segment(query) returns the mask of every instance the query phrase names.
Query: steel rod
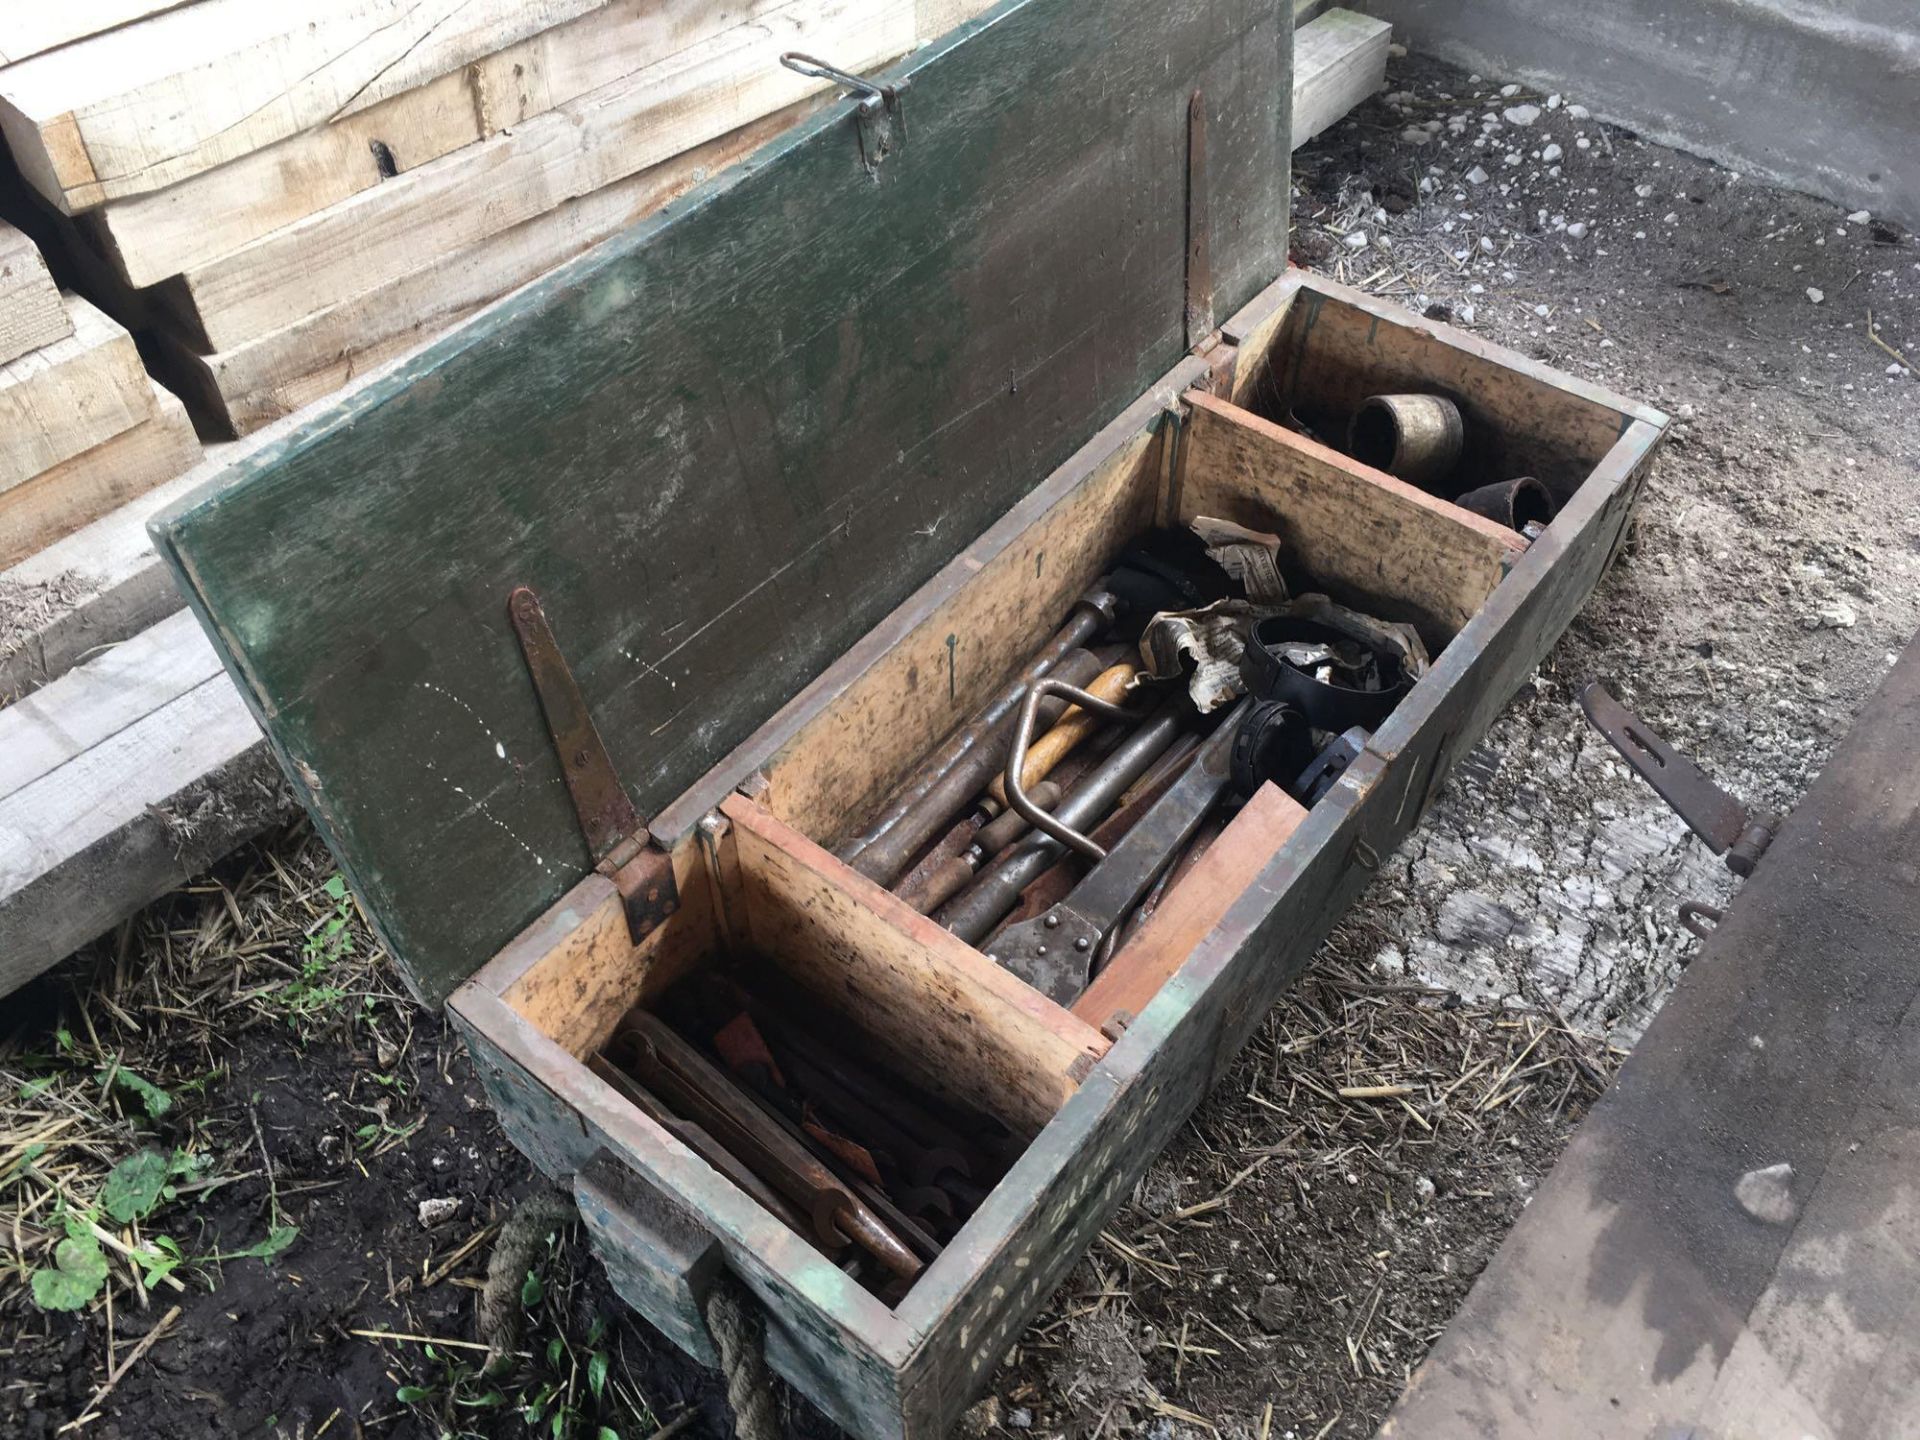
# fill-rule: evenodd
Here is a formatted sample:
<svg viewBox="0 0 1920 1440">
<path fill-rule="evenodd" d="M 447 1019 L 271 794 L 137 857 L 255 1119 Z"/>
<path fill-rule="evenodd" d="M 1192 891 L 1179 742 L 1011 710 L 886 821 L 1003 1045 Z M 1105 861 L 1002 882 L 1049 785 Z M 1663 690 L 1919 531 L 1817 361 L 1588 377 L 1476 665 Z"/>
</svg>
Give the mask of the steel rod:
<svg viewBox="0 0 1920 1440">
<path fill-rule="evenodd" d="M 1074 829 L 1085 829 L 1100 818 L 1117 800 L 1173 743 L 1185 725 L 1191 707 L 1183 692 L 1169 697 L 1095 769 L 1082 778 L 1061 803 L 1053 818 Z M 1067 848 L 1049 836 L 1035 835 L 1005 860 L 991 868 L 934 916 L 937 921 L 969 944 L 977 944 L 1016 902 L 1025 886 L 1051 866 Z"/>
</svg>

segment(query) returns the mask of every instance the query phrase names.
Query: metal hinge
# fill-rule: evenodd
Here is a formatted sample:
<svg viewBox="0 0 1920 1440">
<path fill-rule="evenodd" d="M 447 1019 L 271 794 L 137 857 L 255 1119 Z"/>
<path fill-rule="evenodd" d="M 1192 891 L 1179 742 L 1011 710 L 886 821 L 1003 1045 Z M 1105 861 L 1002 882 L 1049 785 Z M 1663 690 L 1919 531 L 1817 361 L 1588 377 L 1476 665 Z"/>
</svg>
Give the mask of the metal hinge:
<svg viewBox="0 0 1920 1440">
<path fill-rule="evenodd" d="M 783 66 L 807 77 L 827 80 L 844 89 L 856 100 L 855 115 L 862 160 L 870 175 L 877 177 L 880 164 L 905 142 L 906 134 L 903 98 L 911 82 L 904 79 L 892 85 L 879 86 L 817 58 L 797 52 L 786 52 L 779 57 Z"/>
<path fill-rule="evenodd" d="M 1694 762 L 1667 743 L 1613 695 L 1602 680 L 1590 680 L 1580 691 L 1580 704 L 1587 717 L 1638 774 L 1645 778 L 1683 821 L 1739 878 L 1750 876 L 1778 830 L 1780 818 L 1768 811 L 1752 810 L 1717 785 Z M 1721 918 L 1718 909 L 1691 900 L 1680 907 L 1680 922 L 1694 934 L 1703 935 Z"/>
<path fill-rule="evenodd" d="M 539 599 L 531 587 L 519 586 L 510 593 L 508 607 L 580 826 L 598 872 L 611 880 L 622 896 L 633 941 L 643 939 L 679 908 L 671 855 L 654 845 L 614 767 L 574 677 L 560 651 Z"/>
</svg>

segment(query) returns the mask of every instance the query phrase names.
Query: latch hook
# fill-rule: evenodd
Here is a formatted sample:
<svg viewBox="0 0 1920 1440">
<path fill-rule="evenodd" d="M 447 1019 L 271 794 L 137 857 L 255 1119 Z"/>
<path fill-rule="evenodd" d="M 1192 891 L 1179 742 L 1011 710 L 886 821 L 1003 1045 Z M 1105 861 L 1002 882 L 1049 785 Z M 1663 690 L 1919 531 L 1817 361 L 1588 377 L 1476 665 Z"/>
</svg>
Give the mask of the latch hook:
<svg viewBox="0 0 1920 1440">
<path fill-rule="evenodd" d="M 869 173 L 877 178 L 879 166 L 896 147 L 897 139 L 905 139 L 905 122 L 901 98 L 911 82 L 903 79 L 892 85 L 880 86 L 814 57 L 798 52 L 785 52 L 779 57 L 783 66 L 805 76 L 826 80 L 846 90 L 856 101 L 855 112 L 863 162 Z"/>
<path fill-rule="evenodd" d="M 842 70 L 814 57 L 797 52 L 785 52 L 779 57 L 783 66 L 808 77 L 827 80 L 840 86 L 858 98 L 858 112 L 869 118 L 876 116 L 886 105 L 888 96 L 885 90 L 858 76 Z"/>
</svg>

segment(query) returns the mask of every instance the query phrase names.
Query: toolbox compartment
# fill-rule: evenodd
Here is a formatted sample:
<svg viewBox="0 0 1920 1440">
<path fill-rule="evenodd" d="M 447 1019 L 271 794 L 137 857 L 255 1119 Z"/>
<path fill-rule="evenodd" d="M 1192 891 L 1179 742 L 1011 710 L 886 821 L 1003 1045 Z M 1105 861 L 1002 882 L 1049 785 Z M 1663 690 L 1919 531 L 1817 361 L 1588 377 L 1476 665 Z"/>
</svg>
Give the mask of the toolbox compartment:
<svg viewBox="0 0 1920 1440">
<path fill-rule="evenodd" d="M 717 1266 L 740 1275 L 767 1308 L 772 1363 L 841 1423 L 862 1436 L 940 1434 L 1384 857 L 1417 822 L 1446 774 L 1575 612 L 1618 545 L 1663 419 L 1524 360 L 1316 277 L 1290 272 L 1225 326 L 1219 346 L 1182 363 L 652 822 L 653 838 L 672 854 L 682 908 L 636 945 L 611 881 L 589 878 L 489 963 L 450 1001 L 510 1134 L 554 1177 L 571 1182 L 617 1289 L 683 1347 L 711 1359 L 700 1295 Z M 1014 670 L 1132 537 L 1205 514 L 1282 534 L 1289 556 L 1335 599 L 1419 628 L 1434 662 L 1332 791 L 1308 812 L 1269 784 L 1246 805 L 1141 935 L 1070 1009 L 1060 1007 L 835 858 L 826 848 Z M 890 1310 L 586 1069 L 620 1017 L 687 974 L 741 952 L 767 957 L 849 1023 L 851 1037 L 921 1084 L 971 1097 L 1032 1142 L 948 1248 Z M 1283 427 L 1274 416 L 1350 411 L 1367 394 L 1436 388 L 1460 402 L 1485 463 L 1547 479 L 1564 505 L 1534 543 Z"/>
</svg>

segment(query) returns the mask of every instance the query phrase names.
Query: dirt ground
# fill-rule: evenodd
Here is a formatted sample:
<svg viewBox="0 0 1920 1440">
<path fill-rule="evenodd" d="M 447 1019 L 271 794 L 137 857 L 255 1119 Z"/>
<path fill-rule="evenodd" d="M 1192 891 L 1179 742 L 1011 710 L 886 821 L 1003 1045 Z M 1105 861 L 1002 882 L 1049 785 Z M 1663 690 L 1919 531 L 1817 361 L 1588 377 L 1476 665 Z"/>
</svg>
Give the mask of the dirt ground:
<svg viewBox="0 0 1920 1440">
<path fill-rule="evenodd" d="M 1584 118 L 1577 99 L 1515 93 L 1415 59 L 1394 62 L 1389 92 L 1296 156 L 1297 259 L 1668 410 L 1675 433 L 1649 484 L 1634 547 L 1409 841 L 1009 1358 L 965 1429 L 1042 1437 L 1369 1436 L 1690 954 L 1675 903 L 1726 896 L 1729 877 L 1582 724 L 1572 696 L 1587 675 L 1610 674 L 1649 721 L 1751 801 L 1789 810 L 1920 618 L 1920 388 L 1895 353 L 1920 359 L 1920 250 L 1905 234 L 1769 189 Z M 717 1384 L 623 1311 L 563 1216 L 518 1208 L 538 1184 L 492 1120 L 455 1038 L 402 995 L 304 826 L 242 852 L 6 1003 L 0 1042 L 0 1435 L 105 1440 L 217 1436 L 720 1436 L 730 1433 Z M 49 1313 L 31 1298 L 39 1269 L 89 1308 Z M 782 1395 L 792 1434 L 829 1433 L 807 1405 Z M 500 1318 L 503 1360 L 488 1368 L 481 1310 Z"/>
</svg>

